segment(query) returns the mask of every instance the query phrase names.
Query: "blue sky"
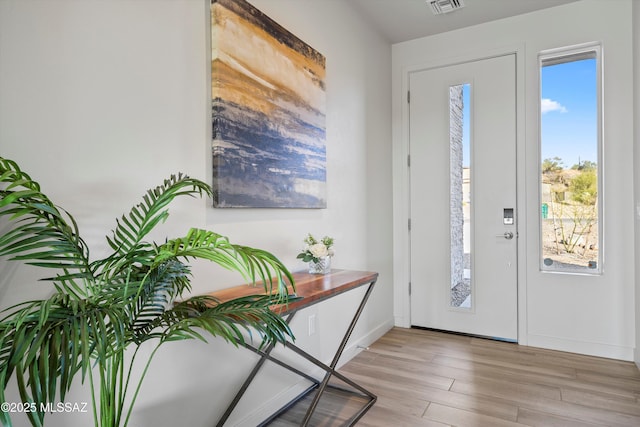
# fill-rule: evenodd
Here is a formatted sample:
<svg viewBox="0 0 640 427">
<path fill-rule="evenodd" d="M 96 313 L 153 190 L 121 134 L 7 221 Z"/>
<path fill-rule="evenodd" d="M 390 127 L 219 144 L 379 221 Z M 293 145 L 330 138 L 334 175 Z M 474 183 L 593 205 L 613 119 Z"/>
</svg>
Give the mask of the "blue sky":
<svg viewBox="0 0 640 427">
<path fill-rule="evenodd" d="M 541 149 L 542 159 L 557 157 L 561 158 L 565 167 L 570 167 L 581 161 L 589 160 L 593 162 L 597 162 L 597 92 L 596 59 L 586 59 L 542 67 L 541 120 Z"/>
</svg>

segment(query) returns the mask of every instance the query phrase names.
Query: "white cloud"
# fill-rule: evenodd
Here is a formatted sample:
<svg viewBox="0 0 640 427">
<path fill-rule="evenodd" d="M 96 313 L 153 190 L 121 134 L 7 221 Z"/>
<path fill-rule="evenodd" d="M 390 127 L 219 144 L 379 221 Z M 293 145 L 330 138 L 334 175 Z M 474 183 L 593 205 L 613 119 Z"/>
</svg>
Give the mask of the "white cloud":
<svg viewBox="0 0 640 427">
<path fill-rule="evenodd" d="M 566 113 L 567 109 L 559 103 L 556 101 L 547 98 L 543 98 L 541 101 L 541 113 L 543 114 L 554 111 L 558 111 L 562 113 Z"/>
</svg>

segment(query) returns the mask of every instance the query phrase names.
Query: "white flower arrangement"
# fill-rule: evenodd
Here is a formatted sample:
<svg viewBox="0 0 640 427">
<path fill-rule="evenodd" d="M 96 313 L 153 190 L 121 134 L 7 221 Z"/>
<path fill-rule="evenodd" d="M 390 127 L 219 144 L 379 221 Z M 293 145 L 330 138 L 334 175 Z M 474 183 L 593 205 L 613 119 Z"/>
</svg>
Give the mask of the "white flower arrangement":
<svg viewBox="0 0 640 427">
<path fill-rule="evenodd" d="M 304 250 L 296 258 L 301 259 L 305 262 L 311 262 L 318 263 L 320 259 L 333 256 L 334 255 L 334 251 L 332 247 L 334 243 L 334 238 L 326 236 L 319 240 L 309 233 L 303 241 L 306 245 Z"/>
</svg>

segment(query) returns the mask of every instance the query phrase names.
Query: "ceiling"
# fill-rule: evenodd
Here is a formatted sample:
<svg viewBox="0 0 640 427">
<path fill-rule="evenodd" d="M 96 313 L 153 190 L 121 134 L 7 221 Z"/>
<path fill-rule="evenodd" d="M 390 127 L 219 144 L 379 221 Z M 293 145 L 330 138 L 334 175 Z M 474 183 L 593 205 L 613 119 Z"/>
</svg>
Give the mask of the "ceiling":
<svg viewBox="0 0 640 427">
<path fill-rule="evenodd" d="M 463 0 L 464 7 L 455 11 L 437 16 L 433 14 L 428 0 L 347 0 L 375 27 L 383 34 L 391 44 L 457 29 L 560 5 L 578 0 Z"/>
</svg>

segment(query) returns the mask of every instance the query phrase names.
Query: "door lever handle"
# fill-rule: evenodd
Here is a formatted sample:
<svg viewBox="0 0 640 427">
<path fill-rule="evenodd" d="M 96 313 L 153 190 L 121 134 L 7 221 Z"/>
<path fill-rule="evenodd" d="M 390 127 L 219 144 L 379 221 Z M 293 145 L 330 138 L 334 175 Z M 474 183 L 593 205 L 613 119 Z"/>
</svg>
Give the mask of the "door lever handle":
<svg viewBox="0 0 640 427">
<path fill-rule="evenodd" d="M 499 234 L 495 236 L 498 237 L 502 237 L 508 240 L 509 240 L 513 239 L 514 235 L 513 232 L 507 231 L 502 234 Z"/>
</svg>

